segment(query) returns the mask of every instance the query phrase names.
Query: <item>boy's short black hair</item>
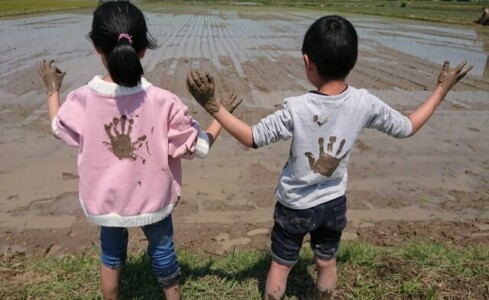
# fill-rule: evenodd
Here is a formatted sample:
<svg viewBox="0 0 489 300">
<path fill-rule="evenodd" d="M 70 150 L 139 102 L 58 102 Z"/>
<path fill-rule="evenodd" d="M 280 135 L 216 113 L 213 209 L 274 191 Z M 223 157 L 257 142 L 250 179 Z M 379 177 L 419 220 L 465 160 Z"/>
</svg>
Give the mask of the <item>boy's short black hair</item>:
<svg viewBox="0 0 489 300">
<path fill-rule="evenodd" d="M 309 28 L 305 34 L 302 48 L 302 53 L 308 55 L 310 61 L 316 65 L 319 75 L 325 80 L 332 80 L 345 79 L 356 63 L 358 52 L 358 39 L 356 31 L 352 24 L 343 17 L 335 15 L 331 15 L 322 17 L 314 22 Z"/>
</svg>

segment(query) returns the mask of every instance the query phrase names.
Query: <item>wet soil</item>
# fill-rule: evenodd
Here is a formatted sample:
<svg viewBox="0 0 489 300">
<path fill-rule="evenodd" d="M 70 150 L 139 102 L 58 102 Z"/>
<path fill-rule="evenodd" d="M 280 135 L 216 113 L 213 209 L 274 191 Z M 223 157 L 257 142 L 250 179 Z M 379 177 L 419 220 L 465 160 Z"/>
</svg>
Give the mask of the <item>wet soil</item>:
<svg viewBox="0 0 489 300">
<path fill-rule="evenodd" d="M 414 39 L 429 46 L 428 50 L 448 55 L 454 65 L 465 58 L 478 66 L 447 97 L 432 118 L 416 136 L 406 140 L 396 140 L 371 130 L 365 130 L 357 142 L 349 165 L 348 224 L 343 237 L 381 246 L 394 246 L 412 238 L 430 239 L 460 247 L 476 244 L 489 245 L 489 117 L 489 78 L 484 76 L 487 54 L 483 49 L 488 42 L 487 30 L 474 26 L 440 28 L 439 24 L 424 23 L 371 17 L 351 16 L 351 20 L 360 30 L 360 58 L 348 81 L 351 86 L 367 89 L 404 114 L 411 112 L 427 97 L 434 86 L 442 63 L 411 51 L 403 51 L 383 40 L 383 30 L 396 37 L 395 27 L 411 26 L 416 34 L 408 38 L 398 31 L 399 43 Z M 25 35 L 21 38 L 3 38 L 9 43 L 2 45 L 0 92 L 0 154 L 0 258 L 8 260 L 22 260 L 71 253 L 84 253 L 98 248 L 98 228 L 86 221 L 79 206 L 77 188 L 76 150 L 63 146 L 50 135 L 42 83 L 35 72 L 36 62 L 42 57 L 54 57 L 62 70 L 67 72 L 62 95 L 88 81 L 96 73 L 104 73 L 98 57 L 80 32 L 88 32 L 90 16 L 72 13 L 17 20 L 0 21 L 3 34 Z M 274 11 L 245 9 L 210 9 L 204 12 L 191 9 L 171 8 L 148 12 L 148 24 L 161 47 L 147 53 L 144 63 L 148 80 L 179 95 L 188 106 L 191 113 L 205 128 L 211 119 L 191 98 L 185 87 L 185 75 L 192 68 L 206 69 L 216 77 L 218 96 L 234 92 L 244 99 L 244 104 L 236 110 L 236 115 L 251 124 L 277 109 L 286 97 L 303 93 L 313 88 L 305 78 L 300 50 L 303 34 L 317 13 L 299 10 Z M 288 154 L 289 141 L 255 150 L 246 149 L 223 132 L 207 159 L 184 161 L 183 196 L 174 212 L 175 240 L 177 248 L 189 247 L 217 255 L 236 249 L 269 248 L 275 183 Z M 130 229 L 130 251 L 145 250 L 145 241 L 140 229 Z M 59 49 L 60 39 L 50 33 L 54 26 L 64 38 L 63 49 Z M 24 38 L 35 27 L 42 40 Z"/>
</svg>

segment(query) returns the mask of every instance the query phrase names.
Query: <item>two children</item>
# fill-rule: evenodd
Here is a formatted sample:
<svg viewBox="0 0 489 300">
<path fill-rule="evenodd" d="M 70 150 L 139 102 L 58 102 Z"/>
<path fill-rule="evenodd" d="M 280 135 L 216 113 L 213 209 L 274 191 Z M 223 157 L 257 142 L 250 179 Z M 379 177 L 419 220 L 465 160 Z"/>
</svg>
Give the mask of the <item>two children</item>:
<svg viewBox="0 0 489 300">
<path fill-rule="evenodd" d="M 339 16 L 324 16 L 315 21 L 305 33 L 302 50 L 307 78 L 317 89 L 305 94 L 285 99 L 283 108 L 264 118 L 252 127 L 230 114 L 219 105 L 210 89 L 214 84 L 210 74 L 193 71 L 187 77 L 187 84 L 192 95 L 227 131 L 246 147 L 258 148 L 282 140 L 292 139 L 290 154 L 282 170 L 275 192 L 277 200 L 274 213 L 274 225 L 271 236 L 272 263 L 269 270 L 265 291 L 265 299 L 280 299 L 284 296 L 288 275 L 297 261 L 304 237 L 308 232 L 318 271 L 315 299 L 331 299 L 336 283 L 336 257 L 342 232 L 346 225 L 346 199 L 345 194 L 348 177 L 347 166 L 351 151 L 362 128 L 373 128 L 396 138 L 405 138 L 414 135 L 430 117 L 449 91 L 472 67 L 464 68 L 465 62 L 450 71 L 449 63 L 445 62 L 439 75 L 436 88 L 423 104 L 408 116 L 404 116 L 364 89 L 357 89 L 346 84 L 346 78 L 355 65 L 358 54 L 358 37 L 355 29 L 349 21 Z"/>
<path fill-rule="evenodd" d="M 48 108 L 54 134 L 68 145 L 79 148 L 78 157 L 80 202 L 88 219 L 101 227 L 101 282 L 104 299 L 117 299 L 121 268 L 126 258 L 128 236 L 126 227 L 141 226 L 148 239 L 148 251 L 154 271 L 167 299 L 180 299 L 179 277 L 180 271 L 173 245 L 173 232 L 171 214 L 181 194 L 181 158 L 204 157 L 221 130 L 221 125 L 245 146 L 255 148 L 292 138 L 290 155 L 283 169 L 275 193 L 278 201 L 275 208 L 272 236 L 272 262 L 268 275 L 265 292 L 265 299 L 280 299 L 285 293 L 288 274 L 297 261 L 304 236 L 309 233 L 318 273 L 316 299 L 329 299 L 336 284 L 336 257 L 342 232 L 346 225 L 346 206 L 347 164 L 357 136 L 363 128 L 373 128 L 398 138 L 411 137 L 426 122 L 451 88 L 471 70 L 462 64 L 450 71 L 448 61 L 440 73 L 437 86 L 430 97 L 407 118 L 367 91 L 348 86 L 345 80 L 356 63 L 358 50 L 357 34 L 351 23 L 339 16 L 325 16 L 314 22 L 305 35 L 302 50 L 307 78 L 317 89 L 300 96 L 287 98 L 282 108 L 251 127 L 229 113 L 240 104 L 234 95 L 220 103 L 215 99 L 213 78 L 208 74 L 194 71 L 187 76 L 188 88 L 196 100 L 216 119 L 205 132 L 187 112 L 187 108 L 176 95 L 154 86 L 143 78 L 143 69 L 140 62 L 147 50 L 155 47 L 155 42 L 148 32 L 143 13 L 129 2 L 118 1 L 101 4 L 94 13 L 90 38 L 109 74 L 95 77 L 87 84 L 69 93 L 66 101 L 60 107 L 59 92 L 64 75 L 51 61 L 42 61 L 38 70 L 48 90 Z"/>
<path fill-rule="evenodd" d="M 148 32 L 144 16 L 138 8 L 127 1 L 104 2 L 94 11 L 92 27 L 89 37 L 108 72 L 106 76 L 96 76 L 87 84 L 69 93 L 65 102 L 60 107 L 59 92 L 65 74 L 58 69 L 51 60 L 41 62 L 38 71 L 46 86 L 48 94 L 48 109 L 54 135 L 70 146 L 78 147 L 79 194 L 81 205 L 88 220 L 102 227 L 100 232 L 102 265 L 100 270 L 102 291 L 105 299 L 118 299 L 120 271 L 127 254 L 128 232 L 126 227 L 141 227 L 148 240 L 148 253 L 155 273 L 167 299 L 180 299 L 180 268 L 175 255 L 173 240 L 172 213 L 181 195 L 182 177 L 181 159 L 204 158 L 222 128 L 214 120 L 205 133 L 188 113 L 188 109 L 177 96 L 170 92 L 154 86 L 142 77 L 143 71 L 140 60 L 144 57 L 146 49 L 154 49 L 156 44 Z M 231 111 L 237 106 L 236 95 L 222 102 Z"/>
</svg>

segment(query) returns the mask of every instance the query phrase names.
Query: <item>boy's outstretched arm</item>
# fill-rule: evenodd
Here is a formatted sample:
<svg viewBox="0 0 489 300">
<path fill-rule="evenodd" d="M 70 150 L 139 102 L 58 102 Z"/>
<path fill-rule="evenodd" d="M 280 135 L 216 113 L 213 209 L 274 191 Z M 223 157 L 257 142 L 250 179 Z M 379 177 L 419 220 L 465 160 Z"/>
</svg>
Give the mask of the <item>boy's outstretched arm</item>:
<svg viewBox="0 0 489 300">
<path fill-rule="evenodd" d="M 209 139 L 209 146 L 212 146 L 215 141 L 217 138 L 222 128 L 220 123 L 215 119 L 214 119 L 209 126 L 206 131 Z M 231 113 L 240 105 L 242 101 L 236 101 L 237 97 L 235 94 L 231 94 L 227 99 L 221 99 L 220 104 L 225 107 L 225 109 Z"/>
<path fill-rule="evenodd" d="M 190 92 L 200 105 L 216 119 L 222 126 L 227 131 L 240 142 L 247 147 L 253 147 L 253 140 L 251 127 L 247 124 L 231 114 L 231 113 L 242 101 L 236 101 L 236 96 L 234 95 L 227 99 L 223 100 L 219 103 L 215 98 L 214 93 L 214 80 L 209 74 L 197 71 L 190 71 L 187 76 L 187 86 Z"/>
<path fill-rule="evenodd" d="M 466 60 L 455 68 L 451 70 L 449 68 L 449 62 L 445 61 L 442 69 L 439 75 L 437 86 L 431 95 L 426 99 L 424 103 L 417 108 L 414 112 L 409 115 L 409 118 L 412 124 L 412 131 L 411 135 L 413 135 L 424 125 L 453 86 L 459 81 L 471 70 L 473 66 L 465 68 Z"/>
</svg>

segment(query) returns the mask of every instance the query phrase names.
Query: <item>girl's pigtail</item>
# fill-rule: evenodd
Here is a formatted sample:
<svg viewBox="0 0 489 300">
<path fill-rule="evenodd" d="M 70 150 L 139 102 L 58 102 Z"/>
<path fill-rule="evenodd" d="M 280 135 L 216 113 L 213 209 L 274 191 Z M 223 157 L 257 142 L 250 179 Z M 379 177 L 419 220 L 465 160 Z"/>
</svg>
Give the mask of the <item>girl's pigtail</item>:
<svg viewBox="0 0 489 300">
<path fill-rule="evenodd" d="M 128 87 L 133 87 L 139 84 L 142 76 L 144 72 L 138 54 L 132 45 L 132 37 L 125 33 L 119 35 L 118 42 L 108 57 L 107 66 L 111 77 L 114 82 L 120 85 Z"/>
</svg>

